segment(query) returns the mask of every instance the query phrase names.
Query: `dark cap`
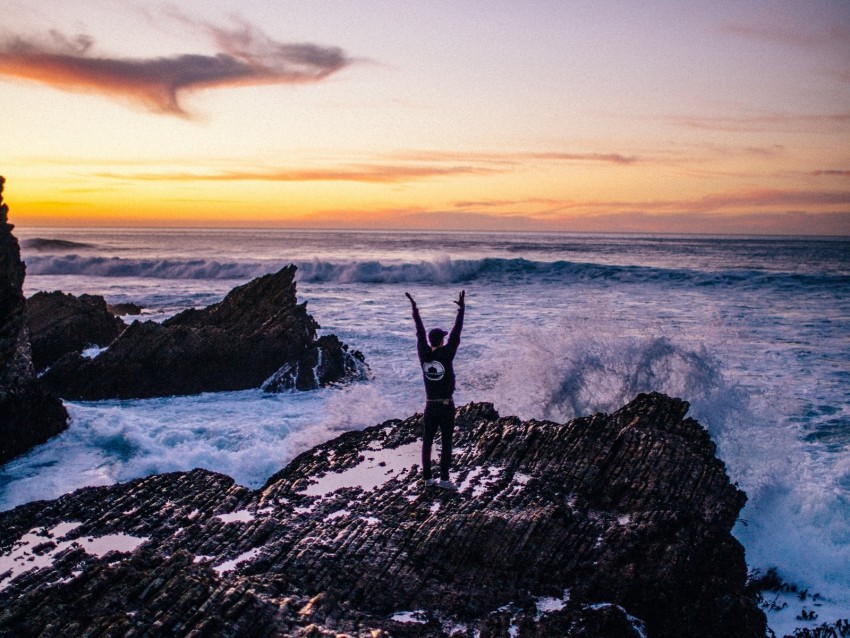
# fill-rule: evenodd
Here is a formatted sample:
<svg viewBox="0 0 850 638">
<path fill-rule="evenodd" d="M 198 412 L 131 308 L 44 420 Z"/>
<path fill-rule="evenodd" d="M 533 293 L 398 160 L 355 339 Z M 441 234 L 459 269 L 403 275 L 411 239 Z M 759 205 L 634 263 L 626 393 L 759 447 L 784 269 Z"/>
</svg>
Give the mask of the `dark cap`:
<svg viewBox="0 0 850 638">
<path fill-rule="evenodd" d="M 432 345 L 441 340 L 449 333 L 439 328 L 436 328 L 429 331 L 428 335 L 429 341 Z"/>
</svg>

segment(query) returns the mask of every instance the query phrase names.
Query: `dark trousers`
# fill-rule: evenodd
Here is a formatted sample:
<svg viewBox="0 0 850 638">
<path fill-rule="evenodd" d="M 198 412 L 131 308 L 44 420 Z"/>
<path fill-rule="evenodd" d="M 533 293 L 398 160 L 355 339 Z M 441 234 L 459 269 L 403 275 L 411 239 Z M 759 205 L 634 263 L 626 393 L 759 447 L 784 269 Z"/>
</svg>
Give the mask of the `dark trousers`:
<svg viewBox="0 0 850 638">
<path fill-rule="evenodd" d="M 455 416 L 455 408 L 453 402 L 445 403 L 428 401 L 424 413 L 424 429 L 422 455 L 423 473 L 425 481 L 431 479 L 431 454 L 434 437 L 439 429 L 441 438 L 440 475 L 441 480 L 449 480 L 449 470 L 451 465 L 452 449 L 452 439 Z"/>
</svg>

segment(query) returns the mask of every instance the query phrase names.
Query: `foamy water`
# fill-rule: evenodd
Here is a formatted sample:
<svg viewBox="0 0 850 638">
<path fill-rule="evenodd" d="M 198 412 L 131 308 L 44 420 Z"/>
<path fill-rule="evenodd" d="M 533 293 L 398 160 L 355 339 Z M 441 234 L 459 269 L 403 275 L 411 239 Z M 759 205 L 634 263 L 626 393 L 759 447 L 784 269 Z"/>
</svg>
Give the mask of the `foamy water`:
<svg viewBox="0 0 850 638">
<path fill-rule="evenodd" d="M 374 376 L 369 382 L 313 392 L 270 395 L 254 391 L 159 399 L 67 404 L 73 420 L 69 431 L 0 470 L 0 508 L 56 496 L 85 485 L 107 484 L 153 473 L 202 467 L 228 474 L 245 486 L 256 487 L 297 454 L 340 433 L 421 411 L 422 390 L 406 290 L 415 295 L 427 327 L 452 325 L 459 289 L 467 288 L 467 318 L 458 359 L 458 402 L 491 401 L 501 413 L 560 421 L 599 411 L 612 412 L 642 391 L 657 390 L 689 400 L 692 414 L 710 430 L 732 477 L 750 496 L 734 534 L 744 543 L 751 568 L 778 567 L 783 577 L 831 599 L 832 610 L 850 609 L 850 395 L 850 241 L 671 237 L 293 232 L 16 229 L 28 269 L 26 292 L 61 289 L 67 292 L 103 294 L 110 303 L 132 301 L 145 307 L 145 317 L 159 320 L 182 309 L 217 302 L 231 287 L 292 262 L 299 264 L 299 297 L 322 326 L 365 354 Z"/>
</svg>

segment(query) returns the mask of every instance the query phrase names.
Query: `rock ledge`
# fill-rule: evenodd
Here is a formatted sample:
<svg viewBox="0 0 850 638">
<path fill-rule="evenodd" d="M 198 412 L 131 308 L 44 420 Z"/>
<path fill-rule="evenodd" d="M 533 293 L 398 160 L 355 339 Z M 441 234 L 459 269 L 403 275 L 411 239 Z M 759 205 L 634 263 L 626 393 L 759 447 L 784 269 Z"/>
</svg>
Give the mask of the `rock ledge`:
<svg viewBox="0 0 850 638">
<path fill-rule="evenodd" d="M 685 416 L 688 403 L 657 394 L 642 395 L 612 415 L 598 414 L 561 424 L 499 417 L 490 404 L 470 404 L 457 410 L 456 494 L 420 485 L 418 464 L 420 415 L 345 434 L 300 455 L 257 491 L 245 489 L 226 476 L 202 470 L 153 476 L 121 485 L 84 489 L 51 502 L 31 503 L 0 515 L 0 545 L 8 572 L 0 575 L 0 635 L 216 636 L 523 637 L 536 636 L 763 638 L 766 619 L 747 589 L 743 548 L 729 533 L 746 496 L 732 485 L 705 429 Z M 27 550 L 43 567 L 27 571 Z"/>
</svg>

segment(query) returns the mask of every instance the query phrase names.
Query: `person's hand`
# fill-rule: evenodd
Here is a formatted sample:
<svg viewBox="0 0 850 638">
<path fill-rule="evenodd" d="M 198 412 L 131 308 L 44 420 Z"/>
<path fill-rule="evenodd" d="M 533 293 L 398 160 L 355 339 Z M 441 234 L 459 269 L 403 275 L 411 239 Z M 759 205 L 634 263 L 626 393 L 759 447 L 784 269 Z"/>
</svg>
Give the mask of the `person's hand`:
<svg viewBox="0 0 850 638">
<path fill-rule="evenodd" d="M 454 302 L 460 307 L 458 308 L 464 308 L 465 304 L 465 290 L 462 290 L 459 295 L 459 296 L 458 300 Z"/>
<path fill-rule="evenodd" d="M 415 308 L 416 307 L 416 303 L 412 296 L 407 292 L 405 292 L 405 295 L 409 300 L 413 308 L 414 307 Z"/>
</svg>

